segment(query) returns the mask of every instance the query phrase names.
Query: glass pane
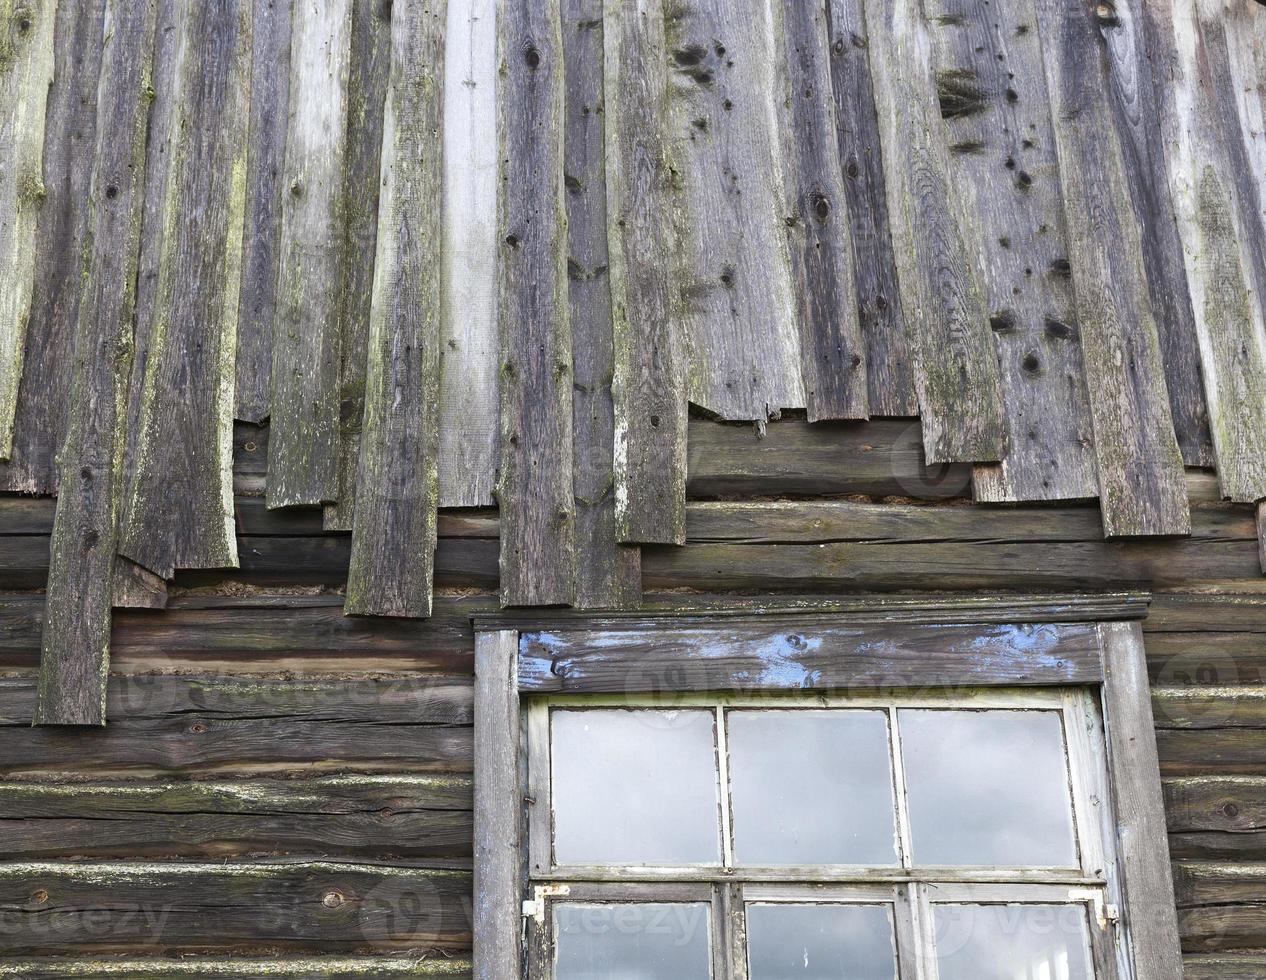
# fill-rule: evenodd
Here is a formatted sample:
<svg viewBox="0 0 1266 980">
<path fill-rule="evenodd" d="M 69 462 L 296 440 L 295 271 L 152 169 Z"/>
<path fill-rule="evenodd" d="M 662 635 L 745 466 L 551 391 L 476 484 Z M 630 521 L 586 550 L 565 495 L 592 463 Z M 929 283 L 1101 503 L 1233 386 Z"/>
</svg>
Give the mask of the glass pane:
<svg viewBox="0 0 1266 980">
<path fill-rule="evenodd" d="M 902 710 L 899 717 L 912 835 L 913 860 L 919 865 L 1076 866 L 1077 862 L 1061 719 L 1057 711 Z"/>
<path fill-rule="evenodd" d="M 710 980 L 710 930 L 707 904 L 558 904 L 554 911 L 556 945 L 555 980 Z"/>
<path fill-rule="evenodd" d="M 720 837 L 713 713 L 707 710 L 662 711 L 658 710 L 590 709 L 552 712 L 552 780 L 556 862 L 564 864 L 672 865 L 720 863 Z"/>
<path fill-rule="evenodd" d="M 736 863 L 746 865 L 807 865 L 840 864 L 893 865 L 897 863 L 895 819 L 886 716 L 884 712 L 856 710 L 735 710 L 727 713 L 731 791 Z"/>
<path fill-rule="evenodd" d="M 1085 906 L 1078 905 L 935 905 L 934 910 L 936 949 L 940 980 L 1094 980 Z"/>
<path fill-rule="evenodd" d="M 752 904 L 746 909 L 750 980 L 896 980 L 897 965 L 890 908 L 882 906 L 811 904 Z"/>
</svg>

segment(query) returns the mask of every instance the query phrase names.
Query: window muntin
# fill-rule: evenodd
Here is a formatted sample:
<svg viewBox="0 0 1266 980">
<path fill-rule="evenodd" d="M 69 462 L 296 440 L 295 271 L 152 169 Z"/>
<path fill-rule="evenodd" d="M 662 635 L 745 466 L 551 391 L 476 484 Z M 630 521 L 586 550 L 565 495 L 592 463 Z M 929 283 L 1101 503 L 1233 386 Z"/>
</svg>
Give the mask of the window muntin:
<svg viewBox="0 0 1266 980">
<path fill-rule="evenodd" d="M 816 972 L 813 962 L 831 954 L 831 943 L 862 962 L 894 935 L 899 977 L 937 978 L 939 969 L 950 980 L 962 954 L 938 948 L 935 923 L 951 923 L 973 909 L 983 931 L 995 923 L 993 909 L 1013 909 L 1000 922 L 1043 925 L 1043 916 L 1088 924 L 1084 936 L 1075 930 L 1029 950 L 1023 936 L 1013 940 L 1038 963 L 1034 976 L 1055 980 L 1116 977 L 1120 966 L 1110 913 L 1119 901 L 1114 864 L 1102 842 L 1110 830 L 1102 727 L 1096 700 L 1083 690 L 991 689 L 958 694 L 832 695 L 690 695 L 663 697 L 586 696 L 534 699 L 527 703 L 529 800 L 539 801 L 528 807 L 532 885 L 591 888 L 604 881 L 617 902 L 622 888 L 678 887 L 686 881 L 712 884 L 717 948 L 730 950 L 728 960 L 714 956 L 712 978 L 749 977 L 779 956 L 777 948 L 752 951 L 773 905 L 804 906 L 841 906 L 855 924 L 867 922 L 864 908 L 881 910 L 887 926 L 858 932 L 846 950 L 821 930 L 802 944 L 799 971 L 779 975 L 810 978 L 853 974 Z M 569 864 L 551 838 L 552 784 L 551 717 L 597 711 L 650 712 L 642 719 L 670 729 L 675 717 L 710 710 L 715 767 L 703 780 L 722 802 L 716 817 L 722 844 L 722 862 Z M 935 713 L 1010 723 L 1010 736 L 1027 731 L 1047 775 L 1058 761 L 1057 794 L 1043 778 L 1030 804 L 1040 810 L 1058 804 L 1057 821 L 1047 811 L 1037 815 L 1040 825 L 1058 830 L 1057 846 L 1045 845 L 1040 866 L 1015 863 L 1016 857 L 1034 854 L 1013 842 L 963 863 L 920 863 L 921 852 L 941 860 L 943 852 L 920 847 L 912 817 L 907 754 Z M 889 848 L 849 849 L 827 841 L 827 851 L 848 856 L 834 862 L 808 860 L 807 845 L 822 837 L 823 820 L 799 821 L 791 834 L 753 801 L 760 787 L 744 786 L 764 772 L 773 792 L 797 805 L 853 803 L 834 786 L 806 794 L 787 773 L 772 768 L 773 744 L 795 730 L 808 733 L 814 745 L 786 768 L 807 774 L 822 773 L 833 748 L 853 742 L 840 766 L 861 772 L 867 809 L 886 808 L 882 819 L 895 828 Z M 743 823 L 771 819 L 779 847 L 743 851 Z M 883 758 L 883 781 L 855 757 L 862 746 Z M 671 734 L 647 740 L 662 767 L 671 756 Z M 854 816 L 841 822 L 847 837 L 859 826 L 872 835 L 875 827 Z M 914 738 L 906 741 L 901 725 L 913 717 Z M 1095 973 L 1078 972 L 1089 961 L 1099 964 Z M 704 725 L 695 717 L 688 728 L 697 735 Z M 1028 763 L 1017 751 L 1018 768 Z M 1015 784 L 1003 787 L 1015 798 Z"/>
</svg>

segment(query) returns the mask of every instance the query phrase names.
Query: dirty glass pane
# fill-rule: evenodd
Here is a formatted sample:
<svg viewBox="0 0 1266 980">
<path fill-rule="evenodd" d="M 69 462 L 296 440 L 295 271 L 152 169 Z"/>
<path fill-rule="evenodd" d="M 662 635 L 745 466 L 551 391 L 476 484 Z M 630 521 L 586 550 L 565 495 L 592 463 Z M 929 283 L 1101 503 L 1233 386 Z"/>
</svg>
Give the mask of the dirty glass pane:
<svg viewBox="0 0 1266 980">
<path fill-rule="evenodd" d="M 709 980 L 711 943 L 708 905 L 698 904 L 556 904 L 554 914 L 556 943 L 555 980 Z"/>
<path fill-rule="evenodd" d="M 898 716 L 907 782 L 913 858 L 916 865 L 1077 866 L 1077 860 L 1061 718 L 1056 711 L 986 710 L 901 710 Z"/>
<path fill-rule="evenodd" d="M 1085 905 L 934 905 L 936 952 L 941 980 L 1094 980 Z"/>
<path fill-rule="evenodd" d="M 781 904 L 749 904 L 746 909 L 750 980 L 896 980 L 897 964 L 890 908 L 881 905 Z"/>
<path fill-rule="evenodd" d="M 552 713 L 552 780 L 556 863 L 561 864 L 671 865 L 720 864 L 720 833 L 713 712 L 706 710 L 648 710 L 594 709 L 586 710 L 557 710 Z"/>
<path fill-rule="evenodd" d="M 898 864 L 890 756 L 885 712 L 870 710 L 734 710 L 727 713 L 735 861 L 741 865 L 808 865 L 841 864 L 890 865 Z"/>
</svg>

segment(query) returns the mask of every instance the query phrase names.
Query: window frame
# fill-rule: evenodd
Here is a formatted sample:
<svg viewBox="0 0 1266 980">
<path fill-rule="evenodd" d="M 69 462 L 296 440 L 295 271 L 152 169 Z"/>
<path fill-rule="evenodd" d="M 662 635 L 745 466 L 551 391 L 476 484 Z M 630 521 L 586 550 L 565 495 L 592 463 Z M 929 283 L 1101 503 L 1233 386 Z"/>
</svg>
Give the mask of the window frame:
<svg viewBox="0 0 1266 980">
<path fill-rule="evenodd" d="M 897 690 L 901 699 L 951 700 L 967 688 L 979 708 L 999 699 L 997 689 L 1063 688 L 1066 693 L 1034 695 L 1062 699 L 1069 769 L 1102 773 L 1106 806 L 1098 807 L 1103 832 L 1086 837 L 1085 804 L 1073 779 L 1074 824 L 1080 855 L 1093 839 L 1114 852 L 1116 862 L 1104 862 L 1108 884 L 1092 884 L 1118 900 L 1103 905 L 1084 895 L 1099 976 L 1131 980 L 1164 980 L 1181 975 L 1181 959 L 1141 625 L 1147 603 L 1143 595 L 886 599 L 743 611 L 693 610 L 670 615 L 492 616 L 475 618 L 475 831 L 474 976 L 480 980 L 504 980 L 548 967 L 551 904 L 593 891 L 662 896 L 666 887 L 712 890 L 714 955 L 729 976 L 746 976 L 738 943 L 724 949 L 716 919 L 743 902 L 742 888 L 799 887 L 770 875 L 719 886 L 728 872 L 687 881 L 636 874 L 596 883 L 581 870 L 565 875 L 569 898 L 554 893 L 556 871 L 531 863 L 550 842 L 550 821 L 529 819 L 541 787 L 541 763 L 530 765 L 529 754 L 549 732 L 540 730 L 553 696 L 565 695 L 566 705 L 619 704 L 665 695 L 712 704 L 780 691 L 802 703 L 875 699 Z M 834 875 L 807 887 L 905 889 L 913 928 L 930 928 L 928 885 Z M 1068 737 L 1067 723 L 1090 696 L 1101 711 L 1104 760 L 1074 759 L 1084 740 Z M 1038 889 L 1077 889 L 1076 882 L 1022 876 L 1004 885 L 1012 891 L 1025 882 Z M 972 882 L 955 868 L 962 888 L 988 890 L 997 873 Z M 936 976 L 931 963 L 902 964 L 918 980 Z M 531 878 L 551 875 L 534 900 L 523 900 Z M 1116 925 L 1103 925 L 1107 905 L 1121 909 Z M 1105 929 L 1119 938 L 1109 944 L 1101 940 Z"/>
</svg>

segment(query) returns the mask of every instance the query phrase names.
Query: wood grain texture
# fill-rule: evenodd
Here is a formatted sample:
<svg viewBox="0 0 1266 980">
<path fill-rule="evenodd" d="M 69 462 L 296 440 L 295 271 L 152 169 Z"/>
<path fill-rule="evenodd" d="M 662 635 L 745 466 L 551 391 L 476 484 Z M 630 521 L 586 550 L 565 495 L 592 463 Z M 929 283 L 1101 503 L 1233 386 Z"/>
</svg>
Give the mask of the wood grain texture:
<svg viewBox="0 0 1266 980">
<path fill-rule="evenodd" d="M 162 189 L 152 215 L 163 224 L 153 294 L 138 315 L 145 318 L 147 354 L 137 396 L 138 413 L 119 543 L 120 553 L 167 579 L 180 567 L 234 567 L 237 563 L 232 490 L 232 440 L 236 337 L 243 226 L 253 4 L 243 2 L 197 8 L 180 18 L 174 33 L 168 117 L 161 125 L 170 138 L 159 163 L 167 172 L 150 186 Z"/>
<path fill-rule="evenodd" d="M 615 411 L 612 393 L 615 358 L 609 254 L 604 119 L 604 29 L 602 0 L 563 0 L 561 11 L 565 79 L 564 156 L 568 237 L 568 274 L 572 339 L 573 485 L 576 513 L 576 605 L 580 608 L 611 608 L 637 604 L 640 599 L 640 552 L 618 543 L 614 467 Z"/>
<path fill-rule="evenodd" d="M 131 370 L 132 330 L 141 217 L 148 104 L 145 94 L 155 25 L 155 3 L 150 2 L 109 4 L 106 15 L 113 28 L 104 41 L 98 92 L 98 118 L 88 210 L 85 264 L 76 332 L 74 372 L 66 442 L 60 453 L 61 482 L 49 561 L 47 609 L 43 636 L 38 705 L 33 705 L 36 724 L 104 725 L 112 589 L 128 382 Z"/>
<path fill-rule="evenodd" d="M 339 322 L 340 326 L 339 429 L 336 499 L 324 508 L 325 525 L 332 530 L 353 530 L 367 392 L 367 363 L 372 343 L 372 299 L 377 268 L 378 226 L 383 185 L 382 156 L 389 136 L 383 124 L 392 60 L 392 23 L 394 8 L 376 0 L 352 0 L 343 199 L 343 245 L 340 260 Z M 439 262 L 439 245 L 437 240 L 432 255 Z M 436 221 L 441 206 L 437 194 Z"/>
<path fill-rule="evenodd" d="M 668 125 L 682 198 L 683 314 L 688 343 L 688 392 L 693 402 L 725 419 L 763 421 L 784 409 L 804 406 L 798 316 L 785 223 L 786 195 L 774 106 L 781 95 L 778 73 L 779 54 L 770 0 L 688 0 L 663 7 L 668 63 Z"/>
<path fill-rule="evenodd" d="M 996 9 L 981 0 L 939 0 L 929 9 L 943 131 L 950 148 L 950 177 L 972 219 L 964 231 L 979 267 L 1000 367 L 1008 438 L 1008 452 L 1000 465 L 976 467 L 973 486 L 975 499 L 992 502 L 1092 498 L 1099 493 L 1092 434 L 1068 261 L 1059 179 L 1041 48 L 1032 2 L 1021 0 Z"/>
<path fill-rule="evenodd" d="M 1266 313 L 1261 296 L 1266 284 L 1266 233 L 1252 144 L 1266 101 L 1258 91 L 1255 66 L 1236 64 L 1241 48 L 1251 49 L 1253 32 L 1260 28 L 1260 17 L 1252 10 L 1209 0 L 1169 10 L 1168 41 L 1178 56 L 1173 89 L 1174 114 L 1170 126 L 1170 185 L 1185 257 L 1214 453 L 1223 496 L 1252 503 L 1266 497 Z"/>
<path fill-rule="evenodd" d="M 1107 676 L 1101 693 L 1108 753 L 1108 770 L 1117 824 L 1117 853 L 1124 894 L 1132 915 L 1129 922 L 1134 973 L 1138 980 L 1169 980 L 1182 974 L 1170 860 L 1165 844 L 1165 824 L 1151 706 L 1147 697 L 1148 681 L 1141 626 L 1137 623 L 1109 623 L 1098 626 L 1103 640 L 1103 668 Z"/>
<path fill-rule="evenodd" d="M 395 866 L 319 860 L 230 863 L 58 862 L 13 862 L 0 866 L 0 905 L 14 925 L 6 944 L 8 954 L 32 955 L 68 952 L 296 949 L 351 952 L 365 948 L 469 948 L 470 926 L 464 906 L 470 891 L 470 872 L 408 864 Z M 47 899 L 32 905 L 32 893 L 47 894 Z M 102 910 L 102 916 L 80 914 L 84 908 Z"/>
<path fill-rule="evenodd" d="M 930 462 L 986 462 L 1003 460 L 1008 447 L 997 355 L 994 350 L 979 268 L 963 229 L 971 226 L 958 191 L 951 182 L 949 151 L 942 134 L 932 67 L 932 41 L 920 5 L 912 0 L 895 0 L 891 4 L 867 5 L 866 20 L 887 187 L 887 200 L 904 313 L 909 317 L 914 369 L 928 458 Z"/>
<path fill-rule="evenodd" d="M 1093 626 L 940 626 L 924 625 L 864 626 L 842 620 L 821 620 L 808 614 L 802 619 L 748 621 L 710 625 L 676 625 L 670 630 L 609 629 L 525 632 L 521 642 L 518 683 L 524 693 L 625 693 L 671 691 L 809 690 L 1029 684 L 1093 684 L 1102 679 L 1097 632 Z"/>
<path fill-rule="evenodd" d="M 468 777 L 417 775 L 362 775 L 350 774 L 301 779 L 226 779 L 186 781 L 0 782 L 0 800 L 11 823 L 5 852 L 10 860 L 122 857 L 230 858 L 264 854 L 319 853 L 328 857 L 464 857 L 471 853 L 471 785 Z"/>
<path fill-rule="evenodd" d="M 337 492 L 337 452 L 339 432 L 338 378 L 340 366 L 339 300 L 345 198 L 346 122 L 350 51 L 351 0 L 295 0 L 292 26 L 291 79 L 281 209 L 278 280 L 275 300 L 268 482 L 268 502 L 273 507 L 320 504 L 334 500 Z"/>
<path fill-rule="evenodd" d="M 115 557 L 112 586 L 112 607 L 117 608 L 134 608 L 157 609 L 165 608 L 168 599 L 167 582 L 148 569 L 121 555 Z"/>
<path fill-rule="evenodd" d="M 388 955 L 381 954 L 367 956 L 289 956 L 285 958 L 188 956 L 177 959 L 163 959 L 110 956 L 98 958 L 64 956 L 11 959 L 6 965 L 6 972 L 23 980 L 64 980 L 68 977 L 105 978 L 112 980 L 144 980 L 158 976 L 169 979 L 224 977 L 243 978 L 276 977 L 291 980 L 355 980 L 386 977 L 398 978 L 431 977 L 470 978 L 472 969 L 469 960 L 449 956 L 435 957 L 427 953 Z"/>
<path fill-rule="evenodd" d="M 280 219 L 291 75 L 290 56 L 292 0 L 254 0 L 250 94 L 250 116 L 247 147 L 245 226 L 242 248 L 235 386 L 235 418 L 261 423 L 270 414 L 273 335 L 279 255 Z"/>
<path fill-rule="evenodd" d="M 1194 951 L 1260 950 L 1266 933 L 1262 922 L 1260 896 L 1266 874 L 1266 863 L 1237 862 L 1233 863 L 1182 861 L 1174 865 L 1175 881 L 1184 949 Z"/>
<path fill-rule="evenodd" d="M 499 9 L 499 151 L 501 155 L 499 313 L 501 353 L 501 464 L 497 494 L 502 522 L 501 555 L 501 595 L 505 605 L 570 605 L 575 596 L 572 406 L 572 358 L 567 271 L 567 229 L 564 195 L 564 65 L 559 6 L 523 0 L 503 0 Z"/>
<path fill-rule="evenodd" d="M 445 76 L 454 82 L 445 87 L 444 236 L 444 331 L 441 387 L 440 464 L 440 507 L 488 506 L 493 503 L 499 452 L 499 350 L 497 304 L 498 195 L 497 94 L 497 0 L 449 0 Z"/>
<path fill-rule="evenodd" d="M 680 261 L 680 202 L 669 117 L 668 52 L 660 0 L 645 0 L 636 4 L 604 3 L 604 104 L 610 285 L 614 341 L 614 488 L 618 540 L 625 542 L 680 543 L 683 539 L 688 413 L 686 382 L 686 344 Z"/>
<path fill-rule="evenodd" d="M 440 331 L 441 310 L 442 184 L 445 0 L 430 0 L 393 10 L 391 29 L 391 72 L 384 118 L 381 188 L 364 394 L 364 422 L 358 443 L 360 468 L 347 590 L 347 613 L 422 617 L 430 614 L 438 494 Z"/>
<path fill-rule="evenodd" d="M 844 176 L 856 297 L 866 349 L 869 411 L 876 416 L 917 416 L 918 404 L 910 361 L 908 335 L 894 257 L 880 139 L 862 0 L 827 0 L 832 93 L 834 98 L 838 152 Z"/>
<path fill-rule="evenodd" d="M 1183 461 L 1174 433 L 1143 238 L 1129 187 L 1134 177 L 1127 167 L 1125 146 L 1104 91 L 1109 84 L 1106 48 L 1115 27 L 1089 6 L 1065 4 L 1062 0 L 1036 0 L 1053 119 L 1072 272 L 1090 404 L 1105 530 L 1108 537 L 1187 533 L 1191 524 L 1183 484 Z"/>
<path fill-rule="evenodd" d="M 192 773 L 336 769 L 402 772 L 469 772 L 471 767 L 471 692 L 469 679 L 436 677 L 364 679 L 303 679 L 194 677 L 167 675 L 111 676 L 109 686 L 110 725 L 90 735 L 72 728 L 29 726 L 37 691 L 34 677 L 0 678 L 0 728 L 7 748 L 0 771 L 9 776 L 60 772 L 143 775 L 158 772 Z"/>
<path fill-rule="evenodd" d="M 521 961 L 521 868 L 520 864 L 522 795 L 520 765 L 520 699 L 516 682 L 519 637 L 515 631 L 495 631 L 480 634 L 476 639 L 475 668 L 475 752 L 480 761 L 474 777 L 474 892 L 473 923 L 474 975 L 479 980 L 497 980 L 518 975 Z"/>
<path fill-rule="evenodd" d="M 88 199 L 95 139 L 105 0 L 56 5 L 53 82 L 47 99 L 43 154 L 43 200 L 39 208 L 33 250 L 42 259 L 35 264 L 30 311 L 25 339 L 25 356 L 19 385 L 12 446 L 7 461 L 0 461 L 0 489 L 45 494 L 56 493 L 58 483 L 57 453 L 61 450 L 66 434 L 83 255 L 88 232 L 89 211 L 82 204 Z"/>
<path fill-rule="evenodd" d="M 1175 857 L 1238 860 L 1266 860 L 1266 779 L 1260 776 L 1213 775 L 1169 778 L 1163 784 L 1171 852 Z"/>
<path fill-rule="evenodd" d="M 0 459 L 10 456 L 32 293 L 36 257 L 35 244 L 40 209 L 45 197 L 42 159 L 48 98 L 54 71 L 54 33 L 56 0 L 8 0 L 0 10 L 0 132 L 5 136 L 0 142 Z"/>
<path fill-rule="evenodd" d="M 781 0 L 773 4 L 775 36 L 782 39 L 780 77 L 785 90 L 778 115 L 785 180 L 787 226 L 800 330 L 801 370 L 808 420 L 868 418 L 869 412 L 865 340 L 862 334 L 852 262 L 851 222 L 839 150 L 832 93 L 827 12 L 823 1 Z"/>
<path fill-rule="evenodd" d="M 1162 353 L 1172 421 L 1186 466 L 1210 466 L 1214 459 L 1202 385 L 1192 301 L 1187 286 L 1182 250 L 1166 177 L 1166 158 L 1173 139 L 1166 134 L 1165 118 L 1172 109 L 1171 87 L 1176 79 L 1176 64 L 1170 34 L 1173 0 L 1123 0 L 1106 9 L 1109 16 L 1102 18 L 1108 78 L 1099 98 L 1110 106 L 1112 121 L 1120 137 L 1129 190 L 1141 231 L 1143 256 Z"/>
</svg>

